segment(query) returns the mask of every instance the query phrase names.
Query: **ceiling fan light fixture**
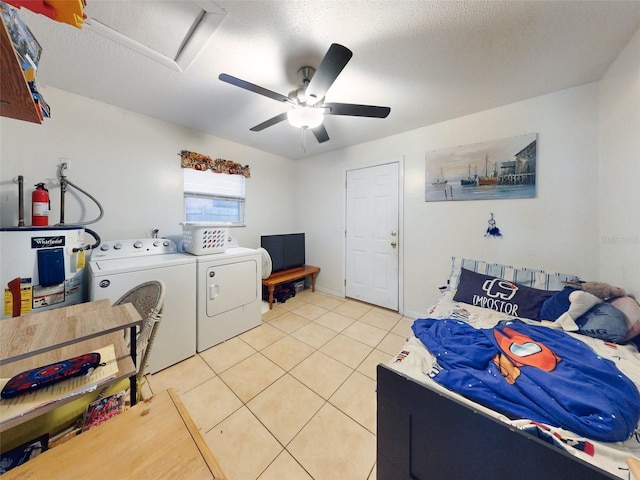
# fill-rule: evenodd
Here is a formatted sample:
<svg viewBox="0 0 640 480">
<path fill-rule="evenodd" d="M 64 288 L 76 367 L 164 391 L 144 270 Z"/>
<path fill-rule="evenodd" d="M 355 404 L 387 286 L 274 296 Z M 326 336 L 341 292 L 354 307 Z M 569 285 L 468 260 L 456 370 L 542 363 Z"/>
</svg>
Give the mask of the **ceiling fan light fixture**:
<svg viewBox="0 0 640 480">
<path fill-rule="evenodd" d="M 315 128 L 322 124 L 324 117 L 324 113 L 322 109 L 303 106 L 302 107 L 294 108 L 287 112 L 287 119 L 292 126 L 299 128 Z"/>
<path fill-rule="evenodd" d="M 327 92 L 351 58 L 353 53 L 345 46 L 333 43 L 321 61 L 317 71 L 311 67 L 303 67 L 297 71 L 301 83 L 286 96 L 280 94 L 233 76 L 223 73 L 218 76 L 220 80 L 235 86 L 289 105 L 289 109 L 249 129 L 255 132 L 259 132 L 287 119 L 291 126 L 303 129 L 303 151 L 305 134 L 304 130 L 311 129 L 314 137 L 321 144 L 329 140 L 329 136 L 323 124 L 324 115 L 335 115 L 355 117 L 386 118 L 390 112 L 390 108 L 372 105 L 365 105 L 341 103 L 324 103 Z"/>
</svg>

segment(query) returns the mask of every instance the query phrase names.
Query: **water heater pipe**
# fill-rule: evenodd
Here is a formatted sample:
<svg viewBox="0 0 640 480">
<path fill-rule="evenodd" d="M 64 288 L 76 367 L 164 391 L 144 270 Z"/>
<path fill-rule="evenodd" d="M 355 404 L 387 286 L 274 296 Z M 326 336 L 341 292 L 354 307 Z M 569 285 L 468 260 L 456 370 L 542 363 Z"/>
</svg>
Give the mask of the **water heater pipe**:
<svg viewBox="0 0 640 480">
<path fill-rule="evenodd" d="M 89 225 L 98 222 L 104 216 L 104 209 L 98 200 L 93 196 L 72 182 L 68 180 L 66 176 L 63 172 L 67 167 L 67 163 L 63 163 L 59 166 L 58 175 L 61 188 L 61 201 L 60 220 L 59 225 L 64 225 L 65 195 L 67 190 L 67 186 L 71 186 L 91 199 L 97 206 L 99 210 L 99 216 L 95 219 L 90 221 L 73 223 L 76 225 L 82 226 Z"/>
<path fill-rule="evenodd" d="M 18 223 L 18 227 L 25 227 L 24 218 L 24 179 L 22 175 L 18 175 L 18 198 L 19 208 L 18 217 L 19 215 Z"/>
<path fill-rule="evenodd" d="M 65 207 L 65 197 L 67 184 L 66 177 L 62 172 L 64 167 L 60 167 L 60 189 L 61 193 L 60 202 L 60 225 L 64 225 Z"/>
</svg>

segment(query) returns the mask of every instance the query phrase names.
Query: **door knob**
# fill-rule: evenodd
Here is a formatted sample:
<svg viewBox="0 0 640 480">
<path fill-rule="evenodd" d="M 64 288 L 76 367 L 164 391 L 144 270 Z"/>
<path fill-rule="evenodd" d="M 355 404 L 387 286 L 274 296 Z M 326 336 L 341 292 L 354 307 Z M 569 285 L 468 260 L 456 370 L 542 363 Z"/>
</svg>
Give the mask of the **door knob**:
<svg viewBox="0 0 640 480">
<path fill-rule="evenodd" d="M 391 232 L 391 236 L 395 236 L 397 235 L 397 231 L 396 230 L 392 230 Z"/>
<path fill-rule="evenodd" d="M 397 246 L 397 242 L 393 241 L 389 244 L 394 248 L 398 247 Z"/>
</svg>

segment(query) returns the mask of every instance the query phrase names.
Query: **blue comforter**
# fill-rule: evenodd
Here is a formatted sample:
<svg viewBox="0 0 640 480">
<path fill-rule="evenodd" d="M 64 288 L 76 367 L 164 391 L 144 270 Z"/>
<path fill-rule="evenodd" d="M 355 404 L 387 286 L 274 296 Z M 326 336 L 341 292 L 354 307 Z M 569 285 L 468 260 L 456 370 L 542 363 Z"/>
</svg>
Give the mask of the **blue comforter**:
<svg viewBox="0 0 640 480">
<path fill-rule="evenodd" d="M 455 320 L 420 319 L 415 321 L 412 328 L 415 334 L 436 357 L 438 364 L 433 377 L 435 381 L 471 399 L 513 418 L 524 418 L 569 430 L 591 439 L 610 442 L 627 440 L 638 425 L 640 414 L 640 395 L 635 385 L 609 360 L 599 357 L 585 344 L 565 333 L 541 326 L 529 325 L 517 320 L 504 322 L 491 329 L 476 329 L 466 323 Z"/>
</svg>

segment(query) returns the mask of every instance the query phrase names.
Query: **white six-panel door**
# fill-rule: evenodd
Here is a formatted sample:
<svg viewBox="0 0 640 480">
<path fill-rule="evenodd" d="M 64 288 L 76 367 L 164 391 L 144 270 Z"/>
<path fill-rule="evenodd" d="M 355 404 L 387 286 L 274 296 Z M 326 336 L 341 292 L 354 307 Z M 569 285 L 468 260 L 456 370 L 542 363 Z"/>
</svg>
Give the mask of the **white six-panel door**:
<svg viewBox="0 0 640 480">
<path fill-rule="evenodd" d="M 346 277 L 345 292 L 347 297 L 352 298 L 393 310 L 398 310 L 399 282 L 399 246 L 398 231 L 399 217 L 398 188 L 399 168 L 397 162 L 352 170 L 347 171 L 346 194 Z"/>
</svg>

